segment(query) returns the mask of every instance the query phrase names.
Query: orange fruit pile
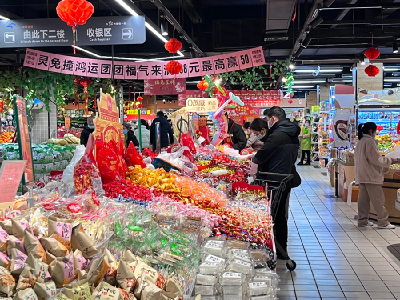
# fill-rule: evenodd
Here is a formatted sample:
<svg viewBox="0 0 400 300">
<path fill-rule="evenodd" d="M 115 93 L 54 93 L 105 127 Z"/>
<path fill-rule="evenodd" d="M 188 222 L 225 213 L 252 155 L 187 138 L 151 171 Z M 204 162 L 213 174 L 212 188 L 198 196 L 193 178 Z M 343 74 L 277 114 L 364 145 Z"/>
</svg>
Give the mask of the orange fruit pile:
<svg viewBox="0 0 400 300">
<path fill-rule="evenodd" d="M 12 142 L 14 134 L 13 132 L 4 132 L 0 134 L 0 144 L 5 143 L 7 143 Z"/>
</svg>

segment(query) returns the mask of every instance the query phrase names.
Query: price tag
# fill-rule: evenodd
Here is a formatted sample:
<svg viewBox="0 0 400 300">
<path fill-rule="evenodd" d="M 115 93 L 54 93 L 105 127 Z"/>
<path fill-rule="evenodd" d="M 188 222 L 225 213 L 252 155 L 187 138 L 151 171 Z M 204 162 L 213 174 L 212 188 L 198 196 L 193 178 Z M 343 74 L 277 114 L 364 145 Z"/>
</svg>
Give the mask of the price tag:
<svg viewBox="0 0 400 300">
<path fill-rule="evenodd" d="M 65 117 L 65 127 L 66 129 L 70 129 L 71 124 L 71 120 L 70 117 Z"/>
</svg>

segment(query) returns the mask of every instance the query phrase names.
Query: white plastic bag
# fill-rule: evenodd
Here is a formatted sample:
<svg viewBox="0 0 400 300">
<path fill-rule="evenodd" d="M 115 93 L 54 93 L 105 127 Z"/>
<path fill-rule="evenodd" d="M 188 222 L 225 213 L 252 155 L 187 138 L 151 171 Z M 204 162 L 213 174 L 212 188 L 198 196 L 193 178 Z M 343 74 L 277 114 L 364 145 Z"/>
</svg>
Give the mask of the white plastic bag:
<svg viewBox="0 0 400 300">
<path fill-rule="evenodd" d="M 385 155 L 385 157 L 395 159 L 400 159 L 400 146 L 395 146 L 393 151 L 392 151 L 389 153 Z"/>
<path fill-rule="evenodd" d="M 85 153 L 86 148 L 84 145 L 80 145 L 78 146 L 77 146 L 73 157 L 71 161 L 63 173 L 62 180 L 60 180 L 64 183 L 73 183 L 74 169 L 75 165 L 78 163 Z"/>
</svg>

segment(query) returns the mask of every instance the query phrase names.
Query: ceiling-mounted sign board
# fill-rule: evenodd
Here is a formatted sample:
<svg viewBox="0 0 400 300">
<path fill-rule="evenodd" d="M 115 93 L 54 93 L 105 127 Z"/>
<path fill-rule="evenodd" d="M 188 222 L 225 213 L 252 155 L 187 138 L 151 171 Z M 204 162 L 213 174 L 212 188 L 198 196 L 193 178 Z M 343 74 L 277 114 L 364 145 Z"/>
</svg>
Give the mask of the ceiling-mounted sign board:
<svg viewBox="0 0 400 300">
<path fill-rule="evenodd" d="M 73 33 L 71 27 L 60 19 L 57 18 L 51 19 L 32 19 L 0 20 L 0 47 L 5 48 L 24 47 L 22 48 L 33 47 L 64 46 L 71 46 L 73 43 Z M 143 44 L 146 40 L 145 18 L 142 16 L 111 16 L 109 17 L 93 17 L 88 20 L 86 24 L 77 27 L 76 36 L 76 46 L 103 45 L 134 44 Z"/>
</svg>

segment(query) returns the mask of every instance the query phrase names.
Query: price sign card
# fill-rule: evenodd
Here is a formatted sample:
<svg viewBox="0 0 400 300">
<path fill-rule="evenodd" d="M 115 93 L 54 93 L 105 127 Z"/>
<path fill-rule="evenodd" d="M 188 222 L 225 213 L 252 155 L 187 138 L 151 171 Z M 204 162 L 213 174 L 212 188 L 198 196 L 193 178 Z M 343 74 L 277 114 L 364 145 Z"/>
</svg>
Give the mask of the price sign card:
<svg viewBox="0 0 400 300">
<path fill-rule="evenodd" d="M 22 160 L 13 161 L 9 161 L 5 160 L 2 164 L 0 171 L 0 191 L 1 189 L 0 203 L 9 202 L 13 202 L 16 194 L 26 166 L 26 161 Z"/>
</svg>

